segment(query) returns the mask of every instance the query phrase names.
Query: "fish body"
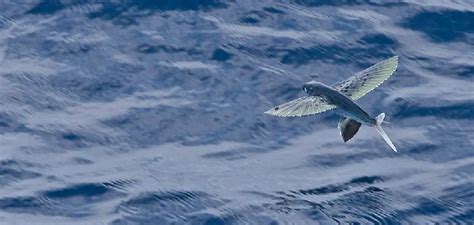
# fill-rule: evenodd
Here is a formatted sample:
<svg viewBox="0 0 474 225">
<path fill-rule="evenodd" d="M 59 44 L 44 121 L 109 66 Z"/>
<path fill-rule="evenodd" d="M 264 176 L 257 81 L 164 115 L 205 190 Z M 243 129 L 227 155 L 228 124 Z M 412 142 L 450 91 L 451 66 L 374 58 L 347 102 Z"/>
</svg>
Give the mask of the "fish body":
<svg viewBox="0 0 474 225">
<path fill-rule="evenodd" d="M 351 139 L 357 132 L 361 125 L 373 126 L 383 138 L 386 143 L 396 152 L 397 150 L 388 136 L 381 127 L 385 114 L 381 113 L 376 118 L 372 117 L 354 101 L 362 97 L 377 87 L 390 77 L 396 69 L 398 65 L 398 56 L 395 56 L 382 61 L 366 69 L 359 72 L 345 80 L 339 82 L 330 86 L 316 81 L 312 81 L 308 82 L 303 85 L 303 90 L 307 95 L 279 105 L 265 112 L 266 113 L 275 116 L 285 117 L 306 116 L 324 112 L 329 110 L 336 109 L 335 112 L 343 117 L 338 124 L 341 136 L 345 142 Z"/>
<path fill-rule="evenodd" d="M 311 81 L 304 84 L 303 89 L 308 95 L 313 96 L 317 96 L 325 99 L 328 103 L 337 107 L 336 113 L 341 115 L 341 116 L 350 118 L 355 120 L 365 125 L 372 126 L 376 125 L 376 120 L 377 119 L 373 118 L 356 103 L 348 97 L 331 87 L 322 83 L 315 81 Z"/>
</svg>

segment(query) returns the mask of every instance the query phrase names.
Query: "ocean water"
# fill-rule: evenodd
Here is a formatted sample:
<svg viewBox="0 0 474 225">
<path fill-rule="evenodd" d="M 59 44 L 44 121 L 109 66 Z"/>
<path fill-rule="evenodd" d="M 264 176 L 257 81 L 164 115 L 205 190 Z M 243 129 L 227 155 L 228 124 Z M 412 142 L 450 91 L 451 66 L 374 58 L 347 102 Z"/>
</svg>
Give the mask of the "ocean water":
<svg viewBox="0 0 474 225">
<path fill-rule="evenodd" d="M 474 2 L 470 0 L 416 0 L 394 1 L 350 0 L 227 1 L 221 0 L 140 0 L 131 1 L 41 0 L 23 1 L 2 0 L 0 6 L 0 224 L 112 224 L 209 224 L 474 224 Z M 275 118 L 262 113 L 271 107 L 304 95 L 300 87 L 305 81 L 316 80 L 330 84 L 343 79 L 377 62 L 394 55 L 400 56 L 398 71 L 381 86 L 357 102 L 372 115 L 385 112 L 390 123 L 383 126 L 399 150 L 398 154 L 391 151 L 374 129 L 364 126 L 349 143 L 343 143 L 337 128 L 338 116 L 331 112 L 300 118 Z"/>
</svg>

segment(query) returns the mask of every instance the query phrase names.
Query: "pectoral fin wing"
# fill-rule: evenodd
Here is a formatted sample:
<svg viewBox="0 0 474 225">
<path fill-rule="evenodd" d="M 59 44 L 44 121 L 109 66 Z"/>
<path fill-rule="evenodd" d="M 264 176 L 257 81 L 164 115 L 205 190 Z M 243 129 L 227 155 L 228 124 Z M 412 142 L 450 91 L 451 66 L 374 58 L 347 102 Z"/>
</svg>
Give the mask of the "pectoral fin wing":
<svg viewBox="0 0 474 225">
<path fill-rule="evenodd" d="M 266 113 L 275 116 L 286 117 L 305 116 L 320 113 L 337 107 L 331 104 L 330 104 L 321 98 L 316 96 L 306 96 L 282 104 L 278 106 L 274 107 L 264 113 Z"/>
<path fill-rule="evenodd" d="M 335 89 L 349 97 L 354 100 L 356 100 L 362 97 L 380 85 L 391 76 L 396 69 L 398 64 L 398 56 L 394 56 L 378 63 L 364 70 L 357 73 L 353 76 L 345 80 L 339 82 L 333 85 Z"/>
</svg>

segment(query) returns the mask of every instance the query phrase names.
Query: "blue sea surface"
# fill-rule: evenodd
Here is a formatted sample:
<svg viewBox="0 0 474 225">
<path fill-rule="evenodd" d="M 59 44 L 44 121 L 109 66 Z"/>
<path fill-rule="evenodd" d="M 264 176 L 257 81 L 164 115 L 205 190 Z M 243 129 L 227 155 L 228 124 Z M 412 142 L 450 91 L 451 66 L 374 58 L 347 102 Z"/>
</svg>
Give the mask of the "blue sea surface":
<svg viewBox="0 0 474 225">
<path fill-rule="evenodd" d="M 88 224 L 133 225 L 144 224 L 418 224 L 474 224 L 474 0 L 402 1 L 348 0 L 290 0 L 280 1 L 258 0 L 142 0 L 104 1 L 82 0 L 1 0 L 0 5 L 0 225 Z M 389 123 L 383 126 L 400 152 L 393 152 L 374 129 L 364 126 L 352 140 L 344 144 L 337 128 L 339 117 L 331 111 L 301 118 L 276 118 L 263 113 L 271 107 L 304 95 L 300 85 L 311 80 L 332 84 L 393 55 L 400 56 L 398 69 L 393 76 L 378 88 L 357 102 L 373 116 L 385 111 Z"/>
</svg>

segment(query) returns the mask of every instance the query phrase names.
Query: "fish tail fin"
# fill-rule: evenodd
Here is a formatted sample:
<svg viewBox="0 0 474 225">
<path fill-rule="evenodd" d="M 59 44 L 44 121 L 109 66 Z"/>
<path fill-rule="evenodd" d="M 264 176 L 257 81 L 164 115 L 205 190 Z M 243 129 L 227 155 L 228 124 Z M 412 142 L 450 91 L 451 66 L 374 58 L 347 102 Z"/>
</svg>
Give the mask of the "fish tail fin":
<svg viewBox="0 0 474 225">
<path fill-rule="evenodd" d="M 380 113 L 376 118 L 376 123 L 374 127 L 375 127 L 378 132 L 383 138 L 386 143 L 391 147 L 393 151 L 397 152 L 397 150 L 388 136 L 384 131 L 381 126 L 385 117 L 385 113 Z"/>
</svg>

